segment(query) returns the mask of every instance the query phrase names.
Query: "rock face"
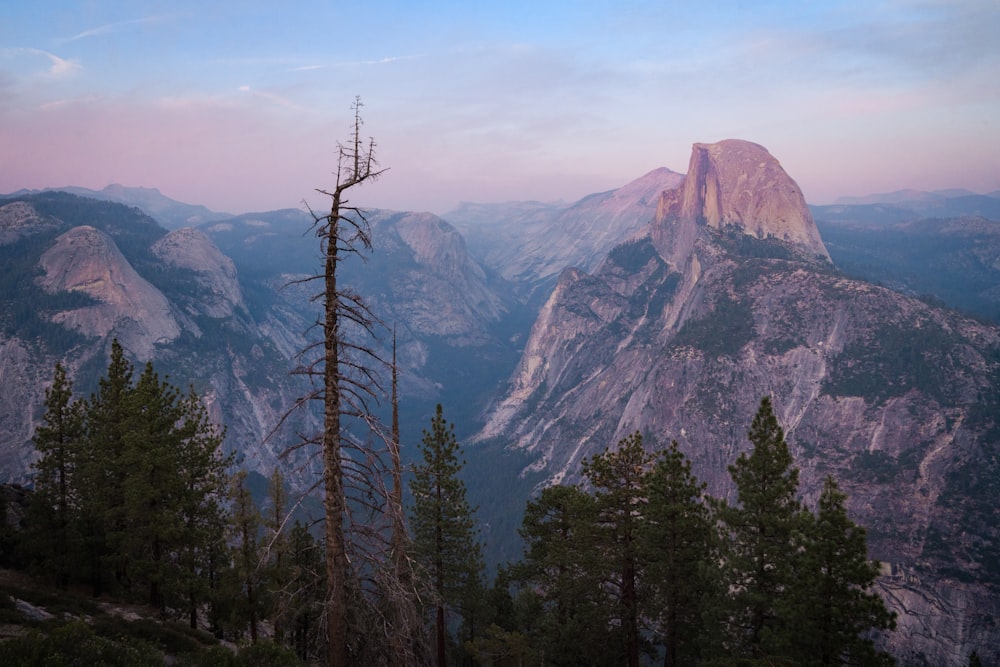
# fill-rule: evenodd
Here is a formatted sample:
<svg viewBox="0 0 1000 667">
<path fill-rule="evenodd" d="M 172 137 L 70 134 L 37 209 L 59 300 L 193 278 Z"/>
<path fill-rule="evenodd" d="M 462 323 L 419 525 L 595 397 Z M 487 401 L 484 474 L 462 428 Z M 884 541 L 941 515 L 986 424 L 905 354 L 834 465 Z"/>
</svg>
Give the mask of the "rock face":
<svg viewBox="0 0 1000 667">
<path fill-rule="evenodd" d="M 733 227 L 748 235 L 761 239 L 774 238 L 798 246 L 803 252 L 814 254 L 829 260 L 829 256 L 800 189 L 764 147 L 742 140 L 726 140 L 712 144 L 694 144 L 687 174 L 682 187 L 662 194 L 657 211 L 657 227 L 654 231 L 654 241 L 663 256 L 682 262 L 690 253 L 694 226 L 704 225 L 717 230 Z"/>
<path fill-rule="evenodd" d="M 1000 446 L 1000 329 L 836 273 L 792 183 L 761 148 L 740 141 L 697 146 L 684 187 L 664 195 L 662 208 L 645 237 L 615 247 L 593 274 L 567 268 L 539 315 L 509 386 L 489 414 L 478 442 L 502 441 L 528 457 L 524 473 L 538 474 L 543 484 L 578 480 L 581 461 L 638 429 L 661 448 L 676 439 L 713 496 L 732 497 L 727 466 L 750 445 L 745 433 L 762 395 L 771 395 L 801 473 L 803 501 L 813 506 L 825 475 L 833 474 L 848 494 L 851 516 L 869 529 L 870 556 L 884 562 L 887 573 L 880 584 L 900 618 L 900 629 L 886 640 L 891 651 L 907 664 L 955 664 L 975 648 L 986 662 L 999 659 L 1000 634 L 991 619 L 1000 613 L 1000 566 L 986 555 L 1000 546 L 995 507 L 1000 469 L 995 453 Z M 764 184 L 773 197 L 743 192 L 753 183 Z"/>
<path fill-rule="evenodd" d="M 485 263 L 509 280 L 531 285 L 550 284 L 564 267 L 572 266 L 587 270 L 594 269 L 611 248 L 644 228 L 656 213 L 661 192 L 678 187 L 684 176 L 660 167 L 616 190 L 588 196 L 567 207 L 536 203 L 519 203 L 491 206 L 466 205 L 446 215 L 465 235 L 472 249 L 482 256 Z"/>
<path fill-rule="evenodd" d="M 161 292 L 138 274 L 121 253 L 112 239 L 106 234 L 90 226 L 78 226 L 59 236 L 53 246 L 43 254 L 39 263 L 45 274 L 38 281 L 47 292 L 82 292 L 97 301 L 96 305 L 59 312 L 53 320 L 89 336 L 104 338 L 114 335 L 126 349 L 141 359 L 152 358 L 155 345 L 168 343 L 178 337 L 181 330 L 167 299 Z"/>
<path fill-rule="evenodd" d="M 21 238 L 56 227 L 56 223 L 41 216 L 30 203 L 22 201 L 14 201 L 14 202 L 0 206 L 0 245 L 16 241 Z"/>
<path fill-rule="evenodd" d="M 228 317 L 246 308 L 233 260 L 223 254 L 204 232 L 191 228 L 182 228 L 166 235 L 152 246 L 152 252 L 169 266 L 193 272 L 207 293 L 200 291 L 198 300 L 188 305 L 193 314 L 201 313 L 214 318 Z"/>
<path fill-rule="evenodd" d="M 396 313 L 417 334 L 449 337 L 457 345 L 483 342 L 488 335 L 488 325 L 499 320 L 508 311 L 508 304 L 489 286 L 487 276 L 482 267 L 469 256 L 463 237 L 448 223 L 432 214 L 381 212 L 372 218 L 373 233 L 378 252 L 392 257 L 395 263 L 403 262 L 392 274 L 385 304 Z M 380 261 L 376 255 L 372 261 Z"/>
<path fill-rule="evenodd" d="M 245 468 L 269 475 L 282 451 L 295 440 L 294 427 L 309 432 L 314 415 L 303 413 L 288 430 L 266 440 L 290 405 L 309 391 L 288 375 L 292 364 L 249 313 L 231 260 L 223 255 L 202 232 L 188 229 L 168 234 L 139 210 L 59 193 L 29 195 L 0 207 L 0 225 L 11 234 L 0 234 L 0 255 L 11 270 L 0 276 L 0 359 L 0 384 L 5 387 L 0 405 L 0 476 L 9 481 L 25 482 L 35 453 L 30 441 L 42 412 L 45 391 L 57 359 L 65 365 L 79 393 L 86 395 L 104 370 L 111 338 L 117 338 L 135 364 L 153 361 L 158 372 L 183 389 L 193 386 L 202 398 L 213 420 L 228 427 L 227 449 L 240 451 Z M 308 467 L 300 467 L 297 472 L 308 475 Z"/>
</svg>

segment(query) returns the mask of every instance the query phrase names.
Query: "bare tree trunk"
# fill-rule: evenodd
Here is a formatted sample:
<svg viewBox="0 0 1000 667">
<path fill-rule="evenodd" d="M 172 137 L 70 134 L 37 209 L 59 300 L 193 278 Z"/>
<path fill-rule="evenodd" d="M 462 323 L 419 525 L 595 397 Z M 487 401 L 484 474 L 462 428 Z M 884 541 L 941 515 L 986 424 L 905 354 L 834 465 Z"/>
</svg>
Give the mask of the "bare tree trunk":
<svg viewBox="0 0 1000 667">
<path fill-rule="evenodd" d="M 389 500 L 392 529 L 390 548 L 395 583 L 399 588 L 399 595 L 408 592 L 410 580 L 406 559 L 406 538 L 402 502 L 402 476 L 400 450 L 400 435 L 398 405 L 398 383 L 396 351 L 396 337 L 394 329 L 392 346 L 391 389 L 392 423 L 389 445 L 392 470 L 392 487 Z M 406 600 L 394 600 L 392 609 L 394 630 L 390 638 L 390 664 L 396 667 L 405 667 L 409 662 L 410 648 L 407 644 L 412 641 L 404 608 Z"/>
<path fill-rule="evenodd" d="M 391 544 L 393 561 L 397 577 L 403 582 L 405 575 L 404 569 L 405 559 L 406 532 L 403 517 L 400 442 L 396 348 L 396 338 L 394 330 L 393 335 L 391 381 L 392 403 L 392 431 L 389 445 L 391 460 L 393 485 L 391 494 L 392 536 Z"/>
<path fill-rule="evenodd" d="M 346 554 L 344 541 L 343 522 L 346 509 L 341 462 L 341 416 L 339 372 L 340 368 L 339 349 L 340 344 L 339 315 L 337 304 L 337 270 L 341 188 L 334 192 L 329 222 L 325 272 L 325 357 L 324 380 L 325 399 L 323 449 L 325 495 L 326 575 L 328 588 L 327 611 L 328 658 L 330 667 L 346 667 L 348 663 L 347 630 Z"/>
<path fill-rule="evenodd" d="M 436 640 L 437 662 L 438 667 L 446 667 L 446 641 L 445 608 L 444 598 L 445 594 L 443 552 L 444 547 L 442 507 L 442 489 L 439 477 L 435 487 L 437 499 L 437 519 L 435 529 L 435 588 L 438 596 L 436 614 Z"/>
</svg>

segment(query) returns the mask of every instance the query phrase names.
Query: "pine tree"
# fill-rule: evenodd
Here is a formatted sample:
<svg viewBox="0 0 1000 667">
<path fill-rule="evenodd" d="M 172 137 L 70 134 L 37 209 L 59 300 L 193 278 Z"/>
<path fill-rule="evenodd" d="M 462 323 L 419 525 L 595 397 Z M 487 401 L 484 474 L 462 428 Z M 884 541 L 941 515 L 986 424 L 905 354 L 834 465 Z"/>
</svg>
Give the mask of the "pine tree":
<svg viewBox="0 0 1000 667">
<path fill-rule="evenodd" d="M 36 429 L 33 440 L 40 457 L 33 465 L 35 470 L 34 493 L 29 511 L 29 533 L 27 540 L 38 570 L 54 577 L 57 586 L 64 589 L 68 586 L 73 565 L 72 532 L 78 502 L 75 476 L 85 428 L 82 401 L 72 399 L 72 385 L 61 363 L 56 363 L 52 386 L 46 390 L 45 411 L 42 424 Z"/>
<path fill-rule="evenodd" d="M 129 405 L 134 369 L 118 340 L 112 340 L 110 360 L 106 375 L 99 380 L 98 392 L 92 394 L 85 408 L 86 414 L 87 436 L 78 461 L 77 489 L 80 507 L 80 525 L 83 542 L 82 564 L 95 595 L 100 595 L 109 583 L 106 571 L 113 573 L 116 582 L 128 589 L 130 585 L 123 541 L 127 539 L 128 527 L 125 511 L 126 505 L 124 496 L 125 480 L 129 472 L 126 461 L 126 440 L 130 420 Z"/>
<path fill-rule="evenodd" d="M 793 538 L 802 521 L 802 513 L 797 499 L 798 475 L 781 428 L 774 414 L 770 398 L 764 397 L 754 418 L 748 435 L 753 447 L 752 452 L 741 454 L 729 470 L 736 487 L 739 505 L 734 507 L 720 504 L 717 511 L 727 538 L 724 553 L 725 582 L 731 592 L 733 606 L 729 613 L 731 652 L 736 655 L 756 658 L 780 652 L 789 631 L 787 605 L 798 553 Z"/>
<path fill-rule="evenodd" d="M 695 664 L 702 652 L 701 637 L 706 633 L 706 608 L 718 588 L 718 577 L 715 564 L 716 540 L 711 516 L 704 500 L 705 484 L 699 482 L 691 472 L 691 463 L 680 451 L 676 441 L 672 441 L 669 448 L 661 452 L 647 480 L 648 505 L 646 526 L 643 535 L 643 558 L 648 564 L 648 576 L 652 599 L 648 608 L 650 617 L 657 619 L 657 637 L 664 647 L 664 667 Z"/>
<path fill-rule="evenodd" d="M 247 473 L 241 470 L 232 480 L 231 501 L 232 505 L 229 541 L 231 550 L 232 569 L 229 590 L 231 595 L 235 595 L 233 620 L 236 626 L 248 628 L 251 643 L 257 643 L 259 636 L 259 624 L 263 610 L 263 601 L 260 532 L 262 520 L 259 510 L 252 497 L 246 482 Z"/>
<path fill-rule="evenodd" d="M 292 647 L 302 661 L 313 664 L 318 653 L 320 621 L 324 606 L 324 572 L 323 545 L 316 541 L 305 525 L 297 520 L 289 534 L 289 553 L 291 564 L 287 586 L 291 641 Z"/>
<path fill-rule="evenodd" d="M 790 634 L 791 654 L 801 665 L 821 667 L 844 664 L 861 665 L 893 664 L 888 655 L 877 651 L 869 634 L 873 630 L 887 630 L 895 627 L 894 617 L 880 597 L 870 590 L 878 573 L 878 564 L 867 559 L 865 530 L 849 519 L 845 505 L 846 497 L 833 478 L 827 476 L 814 518 L 811 513 L 799 536 L 802 553 L 795 582 L 791 590 L 792 614 L 795 632 Z"/>
<path fill-rule="evenodd" d="M 446 649 L 447 643 L 446 607 L 454 608 L 459 605 L 463 588 L 471 578 L 477 576 L 482 566 L 481 548 L 476 536 L 472 507 L 467 503 L 465 486 L 459 476 L 464 464 L 461 448 L 454 433 L 454 425 L 445 422 L 442 405 L 438 404 L 429 431 L 424 429 L 421 447 L 423 462 L 415 467 L 411 488 L 413 499 L 411 524 L 413 528 L 415 554 L 428 574 L 434 595 L 436 663 L 442 667 L 447 663 Z"/>
<path fill-rule="evenodd" d="M 607 451 L 583 462 L 583 473 L 596 490 L 595 496 L 598 548 L 608 569 L 606 577 L 616 589 L 618 621 L 623 632 L 625 658 L 629 667 L 638 667 L 640 648 L 640 607 L 644 593 L 642 589 L 645 563 L 641 553 L 641 536 L 646 518 L 647 502 L 647 477 L 652 458 L 644 449 L 642 435 L 637 432 L 619 441 L 615 451 Z"/>
<path fill-rule="evenodd" d="M 177 391 L 168 384 L 161 382 L 151 363 L 147 363 L 134 388 L 129 392 L 127 400 L 128 420 L 123 435 L 125 445 L 121 453 L 121 466 L 125 472 L 122 478 L 123 518 L 127 528 L 116 541 L 119 561 L 129 577 L 129 584 L 147 586 L 149 603 L 158 608 L 165 607 L 164 588 L 174 583 L 177 577 L 169 560 L 175 546 L 179 543 L 183 528 L 183 518 L 178 510 L 184 482 L 177 457 L 181 450 L 176 429 L 183 417 Z"/>
<path fill-rule="evenodd" d="M 610 630 L 612 602 L 602 585 L 602 552 L 595 547 L 596 507 L 593 497 L 575 486 L 551 486 L 542 490 L 538 498 L 527 503 L 520 532 L 525 548 L 523 560 L 512 567 L 512 574 L 522 585 L 522 599 L 526 598 L 526 607 L 535 610 L 528 622 L 528 630 L 548 663 L 553 665 L 620 664 L 620 651 L 608 652 L 616 643 Z"/>
<path fill-rule="evenodd" d="M 181 495 L 174 507 L 180 518 L 180 532 L 174 551 L 176 580 L 169 591 L 171 601 L 187 609 L 191 628 L 197 627 L 197 610 L 210 600 L 216 572 L 213 567 L 223 550 L 226 527 L 229 517 L 225 506 L 230 483 L 229 471 L 233 465 L 234 457 L 221 454 L 225 431 L 212 423 L 202 402 L 193 389 L 181 400 L 180 413 L 183 417 L 181 423 L 177 425 L 177 471 L 181 486 Z"/>
</svg>

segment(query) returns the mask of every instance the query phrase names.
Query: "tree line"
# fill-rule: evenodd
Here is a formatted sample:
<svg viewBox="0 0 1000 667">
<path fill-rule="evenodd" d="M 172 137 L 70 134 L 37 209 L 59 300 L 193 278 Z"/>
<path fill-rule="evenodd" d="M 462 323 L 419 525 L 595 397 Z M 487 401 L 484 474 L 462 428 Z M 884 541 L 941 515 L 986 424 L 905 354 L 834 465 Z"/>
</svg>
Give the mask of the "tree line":
<svg viewBox="0 0 1000 667">
<path fill-rule="evenodd" d="M 876 633 L 894 628 L 894 617 L 871 589 L 879 567 L 867 559 L 865 531 L 847 517 L 846 496 L 829 476 L 813 510 L 798 501 L 798 474 L 769 399 L 764 397 L 748 431 L 752 449 L 730 465 L 737 503 L 709 497 L 676 442 L 656 452 L 638 431 L 583 462 L 581 483 L 546 487 L 527 502 L 520 532 L 525 547 L 522 560 L 504 565 L 488 583 L 481 541 L 462 478 L 462 450 L 440 404 L 422 436 L 421 459 L 411 468 L 407 534 L 394 537 L 396 552 L 412 566 L 408 592 L 418 598 L 418 622 L 401 634 L 387 598 L 378 625 L 362 586 L 348 593 L 353 655 L 373 658 L 373 664 L 598 665 L 775 665 L 892 664 L 891 658 L 875 648 Z M 107 372 L 90 398 L 74 398 L 64 366 L 57 364 L 34 441 L 38 450 L 33 491 L 13 555 L 5 558 L 59 587 L 85 586 L 93 593 L 146 602 L 165 616 L 181 617 L 224 638 L 250 644 L 267 639 L 305 663 L 323 659 L 326 652 L 324 538 L 290 517 L 289 490 L 277 469 L 262 502 L 254 501 L 245 476 L 221 450 L 223 432 L 212 424 L 195 392 L 184 394 L 159 377 L 150 363 L 139 374 L 114 340 Z M 371 570 L 361 580 L 378 578 Z"/>
<path fill-rule="evenodd" d="M 653 452 L 638 431 L 583 462 L 581 483 L 547 487 L 527 503 L 520 533 L 525 543 L 522 560 L 502 567 L 489 591 L 468 555 L 479 553 L 468 535 L 451 572 L 465 578 L 464 584 L 441 590 L 458 618 L 449 664 L 542 665 L 878 665 L 894 664 L 890 656 L 876 648 L 876 636 L 895 627 L 894 616 L 872 589 L 879 565 L 867 559 L 865 531 L 846 514 L 846 496 L 831 476 L 826 479 L 815 509 L 805 508 L 798 499 L 798 473 L 768 397 L 763 398 L 748 433 L 752 448 L 729 467 L 738 500 L 733 504 L 708 496 L 676 442 Z M 417 535 L 417 544 L 430 544 L 428 537 Z M 425 436 L 424 447 L 442 438 Z"/>
<path fill-rule="evenodd" d="M 34 464 L 33 488 L 15 544 L 4 552 L 5 564 L 20 567 L 62 589 L 85 587 L 93 594 L 143 602 L 165 615 L 184 616 L 191 628 L 208 627 L 220 638 L 257 640 L 259 621 L 267 617 L 273 625 L 273 635 L 283 643 L 286 634 L 305 656 L 303 632 L 316 631 L 308 619 L 316 588 L 315 572 L 320 569 L 317 540 L 302 522 L 290 523 L 287 487 L 280 470 L 274 471 L 262 509 L 251 496 L 245 472 L 237 471 L 233 455 L 222 454 L 223 430 L 212 423 L 195 391 L 184 393 L 158 376 L 151 362 L 138 374 L 116 339 L 111 346 L 110 363 L 97 391 L 88 398 L 73 398 L 72 382 L 60 363 L 46 392 L 45 412 L 33 438 L 39 457 Z"/>
</svg>

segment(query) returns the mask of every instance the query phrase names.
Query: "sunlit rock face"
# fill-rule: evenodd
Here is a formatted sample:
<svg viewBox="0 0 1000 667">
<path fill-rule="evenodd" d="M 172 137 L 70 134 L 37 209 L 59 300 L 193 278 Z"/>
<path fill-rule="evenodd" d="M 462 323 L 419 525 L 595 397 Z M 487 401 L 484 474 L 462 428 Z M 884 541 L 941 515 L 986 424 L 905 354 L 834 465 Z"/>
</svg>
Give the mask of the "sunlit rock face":
<svg viewBox="0 0 1000 667">
<path fill-rule="evenodd" d="M 168 343 L 180 336 L 181 328 L 172 311 L 171 304 L 159 290 L 137 273 L 108 235 L 90 226 L 78 226 L 59 236 L 53 246 L 42 255 L 40 265 L 44 273 L 39 279 L 41 286 L 49 292 L 83 292 L 98 302 L 93 305 L 57 313 L 53 320 L 88 336 L 99 337 L 116 336 L 124 347 L 139 358 L 151 358 L 155 345 Z"/>
<path fill-rule="evenodd" d="M 759 239 L 777 239 L 797 246 L 802 253 L 830 259 L 800 188 L 763 146 L 746 141 L 731 139 L 711 144 L 696 143 L 693 147 L 687 174 L 682 187 L 662 193 L 653 230 L 653 239 L 663 257 L 681 263 L 690 253 L 696 228 L 702 225 L 718 230 L 732 228 Z"/>
</svg>

